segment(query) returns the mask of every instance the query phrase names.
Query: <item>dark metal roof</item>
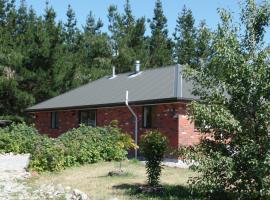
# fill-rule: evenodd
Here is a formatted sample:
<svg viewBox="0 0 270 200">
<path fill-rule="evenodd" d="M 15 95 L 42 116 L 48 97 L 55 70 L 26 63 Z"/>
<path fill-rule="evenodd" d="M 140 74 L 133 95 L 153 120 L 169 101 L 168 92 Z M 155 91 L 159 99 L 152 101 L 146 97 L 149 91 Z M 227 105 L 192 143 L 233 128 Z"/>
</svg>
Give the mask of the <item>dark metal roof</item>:
<svg viewBox="0 0 270 200">
<path fill-rule="evenodd" d="M 126 89 L 129 91 L 129 102 L 135 104 L 141 102 L 157 102 L 169 100 L 190 100 L 196 98 L 191 94 L 192 84 L 184 79 L 181 74 L 181 67 L 178 65 L 158 68 L 142 71 L 137 74 L 130 73 L 118 74 L 113 78 L 107 76 L 77 88 L 55 97 L 28 108 L 26 111 L 31 112 L 46 110 L 51 110 L 72 108 L 91 107 L 99 107 L 111 105 L 124 105 Z"/>
</svg>

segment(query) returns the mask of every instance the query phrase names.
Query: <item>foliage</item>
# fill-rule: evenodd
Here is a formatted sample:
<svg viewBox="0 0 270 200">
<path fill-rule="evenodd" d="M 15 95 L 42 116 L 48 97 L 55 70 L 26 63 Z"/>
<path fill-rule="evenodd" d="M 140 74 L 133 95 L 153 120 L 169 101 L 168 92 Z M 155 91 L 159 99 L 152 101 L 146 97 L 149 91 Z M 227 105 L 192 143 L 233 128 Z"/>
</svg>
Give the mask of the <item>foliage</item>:
<svg viewBox="0 0 270 200">
<path fill-rule="evenodd" d="M 30 153 L 31 157 L 30 168 L 39 171 L 59 171 L 67 167 L 89 163 L 94 163 L 100 161 L 122 160 L 126 158 L 127 152 L 130 149 L 136 147 L 131 138 L 128 134 L 122 133 L 120 129 L 114 126 L 109 126 L 102 128 L 95 128 L 86 126 L 82 126 L 76 129 L 69 131 L 58 138 L 50 138 L 44 135 L 40 135 L 36 129 L 32 126 L 28 126 L 24 123 L 20 124 L 13 124 L 9 127 L 0 129 L 0 153 L 3 152 L 7 153 L 11 152 L 16 153 Z"/>
<path fill-rule="evenodd" d="M 135 147 L 130 136 L 121 132 L 119 128 L 109 126 L 102 128 L 99 127 L 95 128 L 87 126 L 81 125 L 79 128 L 71 130 L 64 134 L 59 137 L 59 139 L 64 145 L 67 149 L 66 153 L 67 161 L 67 166 L 72 165 L 90 163 L 94 163 L 101 160 L 109 161 L 112 160 L 121 160 L 125 158 L 127 154 L 127 150 Z"/>
<path fill-rule="evenodd" d="M 0 116 L 0 120 L 8 120 L 12 122 L 19 123 L 20 123 L 24 122 L 24 118 L 19 116 L 10 115 L 6 115 L 4 116 Z"/>
<path fill-rule="evenodd" d="M 45 136 L 43 136 L 36 145 L 34 151 L 30 152 L 31 154 L 30 168 L 33 170 L 40 171 L 40 172 L 45 171 L 60 171 L 69 166 L 66 166 L 66 160 L 65 153 L 67 150 L 63 143 L 57 139 L 53 139 Z"/>
<path fill-rule="evenodd" d="M 190 110 L 191 119 L 196 121 L 198 128 L 202 135 L 202 139 L 201 144 L 194 149 L 195 153 L 193 158 L 197 164 L 193 167 L 201 176 L 191 180 L 194 188 L 197 188 L 210 198 L 221 197 L 227 199 L 267 199 L 270 195 L 270 183 L 269 179 L 270 167 L 270 139 L 269 134 L 270 108 L 269 83 L 270 77 L 269 46 L 265 45 L 264 40 L 264 33 L 270 22 L 270 7 L 269 2 L 265 1 L 258 6 L 253 0 L 247 0 L 242 6 L 240 19 L 242 24 L 233 23 L 232 14 L 224 10 L 219 10 L 221 21 L 216 31 L 212 33 L 210 47 L 210 56 L 197 68 L 187 67 L 186 74 L 194 83 L 195 87 L 193 92 L 201 97 L 201 101 L 191 103 Z"/>
<path fill-rule="evenodd" d="M 152 186 L 158 186 L 160 177 L 162 168 L 161 163 L 163 160 L 168 144 L 168 139 L 159 132 L 157 131 L 150 131 L 146 133 L 146 134 L 142 136 L 140 148 L 141 151 L 146 160 L 146 168 L 148 176 L 148 183 Z"/>
<path fill-rule="evenodd" d="M 145 17 L 135 17 L 129 0 L 125 1 L 123 12 L 119 12 L 115 5 L 110 5 L 108 11 L 108 33 L 103 31 L 103 22 L 99 19 L 95 19 L 94 13 L 90 11 L 85 23 L 81 28 L 77 22 L 76 15 L 70 4 L 67 9 L 65 21 L 56 21 L 57 14 L 51 5 L 46 1 L 44 12 L 39 16 L 32 7 L 28 7 L 24 0 L 17 5 L 14 0 L 0 0 L 0 97 L 0 115 L 17 115 L 25 118 L 23 111 L 34 103 L 38 103 L 104 76 L 111 74 L 111 66 L 115 65 L 117 73 L 133 71 L 135 60 L 140 60 L 142 70 L 155 67 L 162 67 L 177 62 L 184 64 L 190 60 L 198 62 L 201 58 L 206 59 L 208 55 L 209 31 L 204 25 L 199 27 L 197 32 L 192 19 L 191 11 L 184 12 L 177 21 L 177 37 L 172 40 L 169 35 L 167 25 L 167 19 L 164 14 L 161 1 L 157 0 L 155 5 L 153 18 L 148 20 L 151 31 L 151 35 L 146 35 L 147 23 Z M 194 44 L 198 47 L 194 51 Z"/>
<path fill-rule="evenodd" d="M 157 0 L 155 4 L 154 12 L 154 16 L 150 23 L 151 32 L 152 34 L 149 40 L 149 48 L 150 54 L 149 63 L 149 67 L 155 67 L 168 65 L 173 63 L 173 45 L 172 41 L 168 38 L 167 19 L 163 12 L 162 2 L 159 0 Z"/>
<path fill-rule="evenodd" d="M 195 20 L 193 16 L 192 11 L 184 6 L 183 10 L 182 8 L 182 13 L 178 16 L 176 28 L 175 27 L 174 39 L 176 40 L 175 49 L 175 56 L 177 60 L 177 64 L 178 63 L 182 65 L 194 63 L 192 59 L 196 58 L 195 57 L 195 50 L 196 30 L 194 26 L 195 22 Z"/>
<path fill-rule="evenodd" d="M 16 153 L 29 153 L 34 151 L 36 145 L 39 140 L 40 136 L 37 131 L 33 126 L 28 126 L 24 123 L 18 124 L 14 124 L 14 123 L 8 127 L 0 129 L 0 152 L 4 152 L 7 153 L 11 152 Z"/>
<path fill-rule="evenodd" d="M 124 13 L 122 14 L 119 13 L 116 6 L 112 5 L 110 6 L 108 11 L 109 15 L 108 14 L 109 22 L 109 30 L 111 33 L 111 40 L 110 40 L 113 52 L 114 57 L 112 63 L 116 68 L 118 73 L 132 71 L 134 71 L 134 66 L 135 60 L 140 60 L 142 64 L 142 68 L 146 68 L 148 58 L 147 41 L 145 35 L 146 28 L 145 27 L 145 18 L 143 17 L 136 19 L 133 14 L 131 8 L 129 0 L 126 0 L 124 7 Z"/>
</svg>

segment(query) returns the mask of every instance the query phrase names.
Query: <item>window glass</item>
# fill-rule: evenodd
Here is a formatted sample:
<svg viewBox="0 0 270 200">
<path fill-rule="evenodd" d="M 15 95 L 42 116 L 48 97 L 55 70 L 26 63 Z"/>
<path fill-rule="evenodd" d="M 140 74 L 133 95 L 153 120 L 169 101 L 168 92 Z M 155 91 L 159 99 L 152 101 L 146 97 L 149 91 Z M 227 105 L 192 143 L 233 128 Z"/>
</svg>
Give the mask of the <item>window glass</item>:
<svg viewBox="0 0 270 200">
<path fill-rule="evenodd" d="M 143 107 L 143 127 L 146 128 L 151 128 L 152 126 L 152 108 L 150 106 L 147 106 Z"/>
<path fill-rule="evenodd" d="M 58 127 L 58 113 L 56 112 L 51 112 L 51 128 L 53 129 L 57 129 Z"/>
<path fill-rule="evenodd" d="M 84 111 L 80 111 L 80 124 L 84 124 L 88 126 L 92 126 L 95 127 L 96 125 L 96 111 L 94 110 L 86 110 Z"/>
<path fill-rule="evenodd" d="M 80 116 L 81 114 L 80 119 L 80 123 L 83 124 L 87 125 L 88 119 L 88 112 L 86 111 L 81 111 Z"/>
</svg>

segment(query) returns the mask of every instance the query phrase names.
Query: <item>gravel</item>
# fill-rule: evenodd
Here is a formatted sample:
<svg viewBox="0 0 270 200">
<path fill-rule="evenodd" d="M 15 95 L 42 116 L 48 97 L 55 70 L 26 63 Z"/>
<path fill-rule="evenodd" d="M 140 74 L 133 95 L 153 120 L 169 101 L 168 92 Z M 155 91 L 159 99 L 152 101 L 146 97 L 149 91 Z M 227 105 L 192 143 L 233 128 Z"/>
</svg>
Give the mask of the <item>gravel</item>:
<svg viewBox="0 0 270 200">
<path fill-rule="evenodd" d="M 69 187 L 64 187 L 60 184 L 56 185 L 51 184 L 47 184 L 41 185 L 37 188 L 33 188 L 28 185 L 26 180 L 32 176 L 27 170 L 29 164 L 30 156 L 29 154 L 24 154 L 18 155 L 10 153 L 11 154 L 0 154 L 0 200 L 50 200 L 48 199 L 55 200 L 59 199 L 72 200 L 90 200 L 90 198 L 84 193 L 77 189 L 73 190 Z"/>
</svg>

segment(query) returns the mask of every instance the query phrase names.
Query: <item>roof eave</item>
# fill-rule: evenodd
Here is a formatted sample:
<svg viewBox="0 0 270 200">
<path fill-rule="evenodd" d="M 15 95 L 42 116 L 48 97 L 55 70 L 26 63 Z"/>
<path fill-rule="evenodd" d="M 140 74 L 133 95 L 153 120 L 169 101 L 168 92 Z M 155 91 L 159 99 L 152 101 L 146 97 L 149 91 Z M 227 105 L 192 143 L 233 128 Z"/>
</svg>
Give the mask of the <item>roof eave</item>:
<svg viewBox="0 0 270 200">
<path fill-rule="evenodd" d="M 110 107 L 125 106 L 125 104 L 124 102 L 121 102 L 117 103 L 102 104 L 90 105 L 82 105 L 78 106 L 62 107 L 47 108 L 33 109 L 27 109 L 24 111 L 28 113 L 43 112 L 47 111 L 66 110 L 73 110 L 88 109 L 92 109 L 106 107 Z M 192 101 L 193 99 L 184 98 L 180 98 L 172 97 L 173 98 L 157 99 L 151 100 L 133 101 L 129 102 L 130 105 L 137 105 L 152 104 L 165 103 L 169 103 L 181 101 L 186 102 Z"/>
</svg>

